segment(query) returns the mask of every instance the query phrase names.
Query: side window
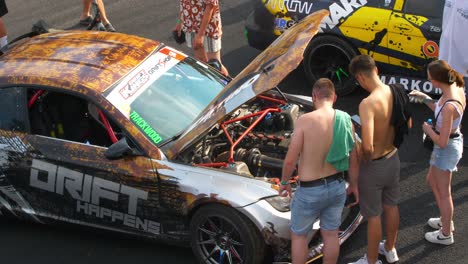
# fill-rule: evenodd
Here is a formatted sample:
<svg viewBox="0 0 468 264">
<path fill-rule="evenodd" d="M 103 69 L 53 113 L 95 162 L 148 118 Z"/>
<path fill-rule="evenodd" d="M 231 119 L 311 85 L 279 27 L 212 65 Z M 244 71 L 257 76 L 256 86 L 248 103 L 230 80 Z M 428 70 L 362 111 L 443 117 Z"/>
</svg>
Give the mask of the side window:
<svg viewBox="0 0 468 264">
<path fill-rule="evenodd" d="M 395 5 L 395 0 L 368 0 L 366 5 L 371 7 L 375 7 L 385 9 L 393 9 L 394 3 Z"/>
<path fill-rule="evenodd" d="M 8 130 L 13 131 L 26 132 L 29 130 L 28 117 L 26 109 L 26 96 L 25 89 L 21 88 L 4 88 L 0 90 L 0 129 Z"/>
<path fill-rule="evenodd" d="M 422 16 L 430 18 L 441 18 L 444 6 L 444 1 L 438 0 L 407 0 L 405 4 L 405 13 L 410 14 L 412 14 Z"/>
<path fill-rule="evenodd" d="M 78 97 L 62 93 L 40 90 L 30 89 L 28 92 L 28 106 L 30 121 L 31 133 L 51 137 L 87 144 L 108 147 L 117 141 L 121 136 L 120 129 L 97 108 L 94 104 L 90 103 L 83 99 Z"/>
</svg>

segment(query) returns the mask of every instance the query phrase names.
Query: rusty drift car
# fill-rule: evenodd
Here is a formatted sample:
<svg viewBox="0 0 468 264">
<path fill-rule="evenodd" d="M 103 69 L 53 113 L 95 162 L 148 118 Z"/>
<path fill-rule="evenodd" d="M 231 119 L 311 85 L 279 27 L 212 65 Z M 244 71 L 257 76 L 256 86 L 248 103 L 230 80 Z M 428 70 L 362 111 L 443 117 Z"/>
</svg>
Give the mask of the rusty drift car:
<svg viewBox="0 0 468 264">
<path fill-rule="evenodd" d="M 357 86 L 355 80 L 348 71 L 348 66 L 351 59 L 358 54 L 367 54 L 373 57 L 377 64 L 382 81 L 387 84 L 400 83 L 408 90 L 418 90 L 437 95 L 441 94 L 440 89 L 433 86 L 431 82 L 427 80 L 426 65 L 438 57 L 439 49 L 438 43 L 441 35 L 442 23 L 443 0 L 283 0 L 255 0 L 255 8 L 246 21 L 245 31 L 249 45 L 258 49 L 264 49 L 280 35 L 309 14 L 321 9 L 326 9 L 331 12 L 321 23 L 318 34 L 312 39 L 304 55 L 303 69 L 308 79 L 314 82 L 317 78 L 324 77 L 330 78 L 334 82 L 338 95 L 345 95 L 351 93 Z"/>
<path fill-rule="evenodd" d="M 325 10 L 310 15 L 281 37 L 254 60 L 233 80 L 228 79 L 209 66 L 159 42 L 125 34 L 87 31 L 65 31 L 41 34 L 15 42 L 0 58 L 0 212 L 5 216 L 11 216 L 43 224 L 68 223 L 184 245 L 190 245 L 199 263 L 261 263 L 266 256 L 273 262 L 286 262 L 290 261 L 289 199 L 278 196 L 278 184 L 282 166 L 296 119 L 303 113 L 312 109 L 310 98 L 284 94 L 275 86 L 300 63 L 304 49 L 317 31 L 319 23 L 329 12 Z M 358 208 L 344 209 L 340 237 L 342 242 L 349 238 L 362 220 Z M 319 223 L 315 222 L 311 237 L 309 261 L 320 257 L 322 244 L 318 235 Z"/>
</svg>

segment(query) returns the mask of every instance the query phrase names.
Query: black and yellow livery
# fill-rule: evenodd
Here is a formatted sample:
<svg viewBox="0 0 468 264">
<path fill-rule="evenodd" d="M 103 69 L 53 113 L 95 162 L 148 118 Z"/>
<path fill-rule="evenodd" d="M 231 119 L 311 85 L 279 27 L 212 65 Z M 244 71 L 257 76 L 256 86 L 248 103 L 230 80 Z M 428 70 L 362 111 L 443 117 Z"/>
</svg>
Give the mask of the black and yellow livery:
<svg viewBox="0 0 468 264">
<path fill-rule="evenodd" d="M 351 58 L 358 54 L 369 54 L 377 61 L 382 80 L 386 83 L 400 82 L 409 90 L 416 89 L 435 94 L 440 93 L 431 83 L 424 80 L 426 76 L 426 65 L 432 60 L 438 56 L 439 49 L 438 44 L 441 33 L 442 15 L 444 0 L 341 0 L 337 1 L 325 0 L 258 0 L 252 13 L 247 20 L 246 32 L 249 45 L 259 49 L 263 49 L 285 30 L 292 26 L 307 15 L 320 9 L 326 9 L 330 11 L 330 15 L 321 22 L 319 33 L 313 38 L 304 54 L 304 69 L 308 78 L 312 81 L 320 77 L 327 77 L 333 80 L 339 94 L 343 95 L 351 92 L 356 87 L 355 82 L 348 72 L 348 65 Z"/>
</svg>

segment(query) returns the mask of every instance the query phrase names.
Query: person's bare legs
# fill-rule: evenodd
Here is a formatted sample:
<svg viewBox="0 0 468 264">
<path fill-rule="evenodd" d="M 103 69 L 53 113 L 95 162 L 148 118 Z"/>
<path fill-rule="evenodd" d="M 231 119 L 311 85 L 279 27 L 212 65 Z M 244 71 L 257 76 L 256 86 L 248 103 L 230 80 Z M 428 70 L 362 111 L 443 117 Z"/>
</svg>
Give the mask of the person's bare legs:
<svg viewBox="0 0 468 264">
<path fill-rule="evenodd" d="M 437 186 L 435 177 L 434 172 L 435 167 L 431 166 L 430 166 L 426 181 L 431 188 L 432 189 L 437 206 L 440 208 L 440 197 L 439 192 Z"/>
<path fill-rule="evenodd" d="M 399 218 L 399 211 L 398 206 L 384 205 L 383 205 L 385 217 L 386 238 L 385 249 L 388 251 L 394 248 L 395 248 L 400 219 Z"/>
<path fill-rule="evenodd" d="M 205 48 L 201 48 L 197 49 L 193 49 L 195 58 L 196 58 L 201 61 L 206 63 L 208 61 L 207 54 L 204 49 Z"/>
<path fill-rule="evenodd" d="M 220 71 L 223 75 L 227 76 L 229 75 L 228 71 L 221 61 L 221 58 L 220 51 L 216 51 L 218 52 L 207 52 L 206 55 L 208 60 L 213 59 L 217 59 L 221 65 L 221 69 Z"/>
<path fill-rule="evenodd" d="M 91 15 L 90 11 L 91 9 L 91 5 L 93 0 L 82 0 L 82 13 L 80 17 L 80 20 L 84 20 L 85 19 Z"/>
<path fill-rule="evenodd" d="M 104 25 L 106 25 L 110 23 L 110 22 L 107 17 L 106 14 L 106 13 L 103 1 L 101 0 L 97 0 L 98 10 L 99 8 L 101 20 Z"/>
<path fill-rule="evenodd" d="M 4 22 L 2 17 L 0 17 L 0 48 L 8 44 L 7 35 L 7 31 L 6 26 Z"/>
<path fill-rule="evenodd" d="M 442 233 L 446 236 L 450 235 L 451 233 L 450 227 L 453 216 L 453 204 L 451 192 L 451 183 L 452 173 L 448 171 L 444 171 L 434 167 L 433 170 L 437 188 L 440 196 L 439 209 L 441 217 L 442 227 Z"/>
<path fill-rule="evenodd" d="M 324 242 L 323 253 L 323 263 L 326 264 L 336 264 L 338 259 L 339 253 L 339 248 L 340 248 L 338 236 L 338 230 L 329 231 L 323 230 L 321 230 L 321 232 L 322 238 Z"/>
<path fill-rule="evenodd" d="M 291 233 L 291 245 L 292 251 L 291 249 L 292 257 L 292 263 L 295 264 L 303 264 L 306 262 L 308 253 L 308 249 L 307 244 L 308 244 L 308 240 L 306 235 L 296 235 L 298 234 Z"/>
<path fill-rule="evenodd" d="M 382 237 L 381 215 L 377 216 L 374 216 L 368 217 L 367 222 L 367 241 L 368 239 L 367 258 L 369 263 L 375 263 L 378 259 L 378 250 L 379 244 L 382 238 Z"/>
</svg>

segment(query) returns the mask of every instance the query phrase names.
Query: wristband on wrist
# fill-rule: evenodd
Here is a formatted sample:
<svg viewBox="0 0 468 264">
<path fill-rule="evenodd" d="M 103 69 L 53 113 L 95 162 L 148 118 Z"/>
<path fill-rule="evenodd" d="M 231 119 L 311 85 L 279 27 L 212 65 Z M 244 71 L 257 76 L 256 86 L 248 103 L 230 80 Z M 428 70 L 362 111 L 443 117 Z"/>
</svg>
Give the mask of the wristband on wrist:
<svg viewBox="0 0 468 264">
<path fill-rule="evenodd" d="M 177 23 L 176 21 L 177 24 L 181 24 L 182 20 L 181 22 L 181 19 L 177 19 Z"/>
<path fill-rule="evenodd" d="M 285 181 L 281 180 L 280 184 L 283 185 L 288 185 L 289 183 L 289 181 Z"/>
</svg>

